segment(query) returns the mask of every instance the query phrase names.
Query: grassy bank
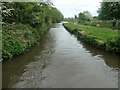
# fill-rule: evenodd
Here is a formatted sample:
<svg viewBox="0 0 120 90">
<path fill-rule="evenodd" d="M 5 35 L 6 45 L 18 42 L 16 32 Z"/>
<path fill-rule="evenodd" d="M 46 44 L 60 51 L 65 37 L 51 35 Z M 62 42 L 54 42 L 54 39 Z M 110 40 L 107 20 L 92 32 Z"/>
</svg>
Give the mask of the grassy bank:
<svg viewBox="0 0 120 90">
<path fill-rule="evenodd" d="M 65 23 L 63 24 L 66 29 L 73 34 L 77 35 L 78 38 L 90 44 L 91 45 L 100 49 L 104 49 L 103 50 L 115 53 L 120 53 L 120 38 L 118 34 L 119 34 L 118 31 L 112 31 L 111 29 L 101 28 L 94 27 L 90 26 L 77 24 L 73 23 Z"/>
<path fill-rule="evenodd" d="M 30 25 L 22 24 L 5 24 L 7 25 L 3 25 L 2 36 L 2 58 L 5 60 L 11 59 L 14 56 L 22 54 L 26 52 L 27 50 L 28 52 L 30 48 L 39 41 L 41 37 L 46 31 L 51 26 L 48 26 L 42 25 L 40 29 L 38 30 L 34 28 L 33 29 Z"/>
</svg>

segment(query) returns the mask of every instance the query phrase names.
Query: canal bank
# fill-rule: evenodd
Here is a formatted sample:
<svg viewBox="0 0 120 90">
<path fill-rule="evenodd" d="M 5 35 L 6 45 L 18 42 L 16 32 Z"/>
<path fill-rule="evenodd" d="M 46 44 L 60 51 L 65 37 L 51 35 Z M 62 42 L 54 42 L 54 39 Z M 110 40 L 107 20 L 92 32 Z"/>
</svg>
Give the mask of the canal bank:
<svg viewBox="0 0 120 90">
<path fill-rule="evenodd" d="M 72 34 L 76 35 L 78 39 L 79 39 L 87 43 L 92 46 L 105 51 L 108 52 L 119 55 L 120 51 L 120 39 L 119 34 L 120 34 L 119 30 L 114 30 L 114 31 L 111 29 L 103 28 L 99 27 L 95 27 L 91 26 L 83 25 L 77 23 L 69 22 L 70 23 L 65 23 L 63 24 L 66 29 Z"/>
<path fill-rule="evenodd" d="M 41 42 L 39 46 L 36 46 L 30 50 L 31 51 L 22 56 L 14 58 L 11 62 L 7 62 L 3 63 L 3 88 L 12 88 L 10 87 L 19 88 L 117 88 L 118 86 L 118 56 L 112 55 L 101 51 L 91 47 L 77 40 L 77 38 L 73 35 L 72 35 L 63 27 L 62 23 L 58 23 L 48 31 L 48 33 L 43 37 Z"/>
</svg>

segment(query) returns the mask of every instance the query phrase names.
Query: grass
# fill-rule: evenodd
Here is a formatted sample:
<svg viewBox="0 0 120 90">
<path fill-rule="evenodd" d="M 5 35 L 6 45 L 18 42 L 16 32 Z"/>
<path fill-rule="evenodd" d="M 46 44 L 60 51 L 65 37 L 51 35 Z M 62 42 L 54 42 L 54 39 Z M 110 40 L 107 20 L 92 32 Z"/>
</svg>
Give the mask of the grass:
<svg viewBox="0 0 120 90">
<path fill-rule="evenodd" d="M 71 23 L 67 23 L 65 24 L 68 29 L 69 27 L 71 31 L 77 30 L 80 31 L 85 31 L 86 36 L 87 35 L 96 37 L 96 38 L 105 42 L 110 38 L 118 37 L 118 32 L 117 31 L 113 31 L 112 29 L 103 28 L 90 26 L 78 24 Z"/>
<path fill-rule="evenodd" d="M 82 25 L 78 25 L 78 29 L 79 28 L 84 31 L 85 31 L 86 34 L 89 35 L 95 36 L 96 38 L 105 42 L 110 38 L 118 37 L 118 32 L 114 31 L 110 29 L 103 28 L 99 28 L 95 27 Z"/>
<path fill-rule="evenodd" d="M 90 22 L 82 23 L 85 25 L 92 26 L 96 27 L 96 24 L 100 24 L 101 29 L 102 28 L 105 28 L 112 29 L 112 20 L 107 21 L 99 20 L 93 20 Z M 119 30 L 118 29 L 120 30 L 120 26 L 119 28 L 120 24 L 120 22 L 118 21 L 117 21 L 115 29 Z"/>
<path fill-rule="evenodd" d="M 66 29 L 70 32 L 78 36 L 78 38 L 80 38 L 82 40 L 87 42 L 93 46 L 97 47 L 98 48 L 103 49 L 110 52 L 116 53 L 120 53 L 120 40 L 119 31 L 114 31 L 111 29 L 98 27 L 83 25 L 75 23 L 71 22 L 73 23 L 67 23 L 63 24 Z"/>
</svg>

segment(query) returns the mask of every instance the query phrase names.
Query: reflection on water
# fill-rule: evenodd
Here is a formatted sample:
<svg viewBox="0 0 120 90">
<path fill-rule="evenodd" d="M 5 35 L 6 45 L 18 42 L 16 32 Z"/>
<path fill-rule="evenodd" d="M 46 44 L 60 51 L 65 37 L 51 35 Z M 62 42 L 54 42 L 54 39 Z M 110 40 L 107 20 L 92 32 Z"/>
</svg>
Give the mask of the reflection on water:
<svg viewBox="0 0 120 90">
<path fill-rule="evenodd" d="M 2 78 L 3 82 L 2 87 L 3 85 L 3 88 L 7 87 L 11 87 L 12 84 L 16 82 L 23 73 L 26 72 L 26 67 L 29 67 L 29 65 L 33 65 L 35 61 L 41 58 L 46 56 L 47 57 L 43 59 L 40 60 L 48 59 L 51 59 L 45 55 L 50 55 L 49 51 L 50 52 L 55 50 L 51 50 L 55 48 L 56 48 L 56 52 L 58 53 L 54 53 L 55 57 L 59 57 L 59 58 L 56 59 L 60 59 L 60 60 L 65 57 L 60 57 L 62 55 L 70 59 L 69 56 L 65 54 L 67 54 L 71 55 L 70 57 L 72 57 L 74 59 L 80 58 L 80 56 L 76 57 L 73 56 L 76 55 L 80 55 L 78 54 L 74 54 L 75 53 L 73 52 L 78 52 L 80 51 L 75 48 L 72 46 L 79 46 L 77 42 L 74 40 L 77 39 L 72 37 L 74 36 L 70 36 L 70 34 L 65 30 L 61 24 L 55 24 L 51 30 L 44 36 L 43 37 L 39 45 L 34 46 L 30 51 L 25 54 L 24 55 L 13 58 L 13 60 L 11 61 L 3 62 L 2 68 L 3 72 Z M 85 51 L 91 54 L 92 55 L 91 58 L 96 58 L 105 62 L 107 66 L 113 69 L 117 70 L 119 66 L 118 65 L 118 60 L 119 56 L 113 55 L 105 52 L 101 50 L 99 50 L 93 47 L 89 46 L 89 45 L 82 42 L 80 42 L 80 45 L 83 47 L 81 48 L 86 50 Z M 42 69 L 46 68 L 49 62 L 47 62 L 47 60 L 45 60 L 46 62 L 44 64 L 42 68 Z M 83 60 L 84 59 L 87 57 L 83 56 Z M 57 51 L 61 51 L 62 52 L 57 52 Z M 62 31 L 59 30 L 60 28 Z M 29 64 L 32 63 L 33 61 L 33 64 Z M 58 30 L 56 30 L 57 27 Z M 74 42 L 73 43 L 73 44 L 70 43 Z M 66 47 L 69 46 L 70 45 L 70 47 Z M 82 53 L 82 50 L 80 52 Z M 73 54 L 69 54 L 72 53 L 74 53 Z M 53 59 L 55 58 L 53 57 L 52 57 Z M 60 55 L 57 54 L 59 53 Z M 69 45 L 67 45 L 68 43 Z M 85 53 L 84 51 L 83 53 Z M 63 42 L 64 41 L 66 42 Z M 69 52 L 70 51 L 72 52 Z"/>
<path fill-rule="evenodd" d="M 93 47 L 88 44 L 85 44 L 83 41 L 82 43 L 83 45 L 86 50 L 87 51 L 93 55 L 93 56 L 101 58 L 100 60 L 104 60 L 104 61 L 109 68 L 110 66 L 110 68 L 118 70 L 120 66 L 119 66 L 118 62 L 118 58 L 120 58 L 120 56 L 109 53 L 102 50 L 97 49 Z"/>
<path fill-rule="evenodd" d="M 11 86 L 10 83 L 12 84 L 12 82 L 16 82 L 19 78 L 20 75 L 25 72 L 26 69 L 25 69 L 29 63 L 36 60 L 35 56 L 39 55 L 45 47 L 44 46 L 44 45 L 46 41 L 45 39 L 48 39 L 48 37 L 44 37 L 41 39 L 40 46 L 39 44 L 34 46 L 31 50 L 23 55 L 15 57 L 10 61 L 4 61 L 2 64 L 2 87 L 5 88 L 3 87 L 7 87 Z"/>
</svg>

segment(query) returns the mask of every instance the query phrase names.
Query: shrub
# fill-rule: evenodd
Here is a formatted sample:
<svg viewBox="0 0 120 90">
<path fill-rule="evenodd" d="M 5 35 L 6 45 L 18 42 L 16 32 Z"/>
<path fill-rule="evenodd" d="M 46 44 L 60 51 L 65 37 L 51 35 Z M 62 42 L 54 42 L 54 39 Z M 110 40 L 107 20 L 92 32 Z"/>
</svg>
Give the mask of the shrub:
<svg viewBox="0 0 120 90">
<path fill-rule="evenodd" d="M 2 51 L 2 55 L 3 59 L 7 59 L 11 58 L 15 55 L 18 55 L 24 53 L 25 51 L 29 51 L 28 50 L 33 44 L 37 43 L 37 42 L 40 38 L 40 37 L 37 30 L 33 29 L 28 25 L 18 24 L 17 25 L 13 24 L 9 25 L 9 24 L 7 25 L 3 25 L 3 29 L 2 34 L 3 38 L 2 36 L 2 48 L 3 46 Z"/>
<path fill-rule="evenodd" d="M 120 36 L 116 37 L 108 39 L 106 46 L 106 50 L 111 52 L 120 53 Z"/>
</svg>

